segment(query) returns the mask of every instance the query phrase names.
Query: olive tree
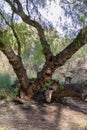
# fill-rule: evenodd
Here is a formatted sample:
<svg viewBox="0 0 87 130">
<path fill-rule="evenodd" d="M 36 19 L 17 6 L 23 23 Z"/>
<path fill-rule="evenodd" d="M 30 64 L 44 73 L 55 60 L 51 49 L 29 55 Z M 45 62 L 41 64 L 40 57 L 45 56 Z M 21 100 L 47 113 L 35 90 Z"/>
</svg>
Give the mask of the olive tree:
<svg viewBox="0 0 87 130">
<path fill-rule="evenodd" d="M 49 81 L 52 81 L 52 76 L 55 70 L 59 67 L 63 65 L 67 60 L 71 58 L 73 54 L 86 44 L 87 44 L 87 17 L 86 19 L 87 11 L 87 2 L 85 1 L 78 1 L 78 0 L 73 2 L 65 1 L 61 1 L 60 0 L 59 5 L 63 10 L 64 11 L 63 16 L 59 17 L 55 27 L 52 22 L 44 16 L 42 10 L 47 10 L 46 14 L 49 13 L 49 6 L 52 1 L 49 1 L 49 5 L 47 5 L 47 1 L 42 1 L 40 0 L 39 2 L 36 0 L 4 0 L 2 6 L 0 10 L 0 50 L 5 54 L 13 68 L 17 76 L 21 86 L 20 91 L 20 97 L 29 100 L 31 100 L 38 91 L 41 91 L 42 88 L 45 83 L 49 83 Z M 28 77 L 21 58 L 21 42 L 15 29 L 14 23 L 16 22 L 20 22 L 22 21 L 28 25 L 33 26 L 37 31 L 37 32 L 40 42 L 42 46 L 42 52 L 45 58 L 45 62 L 41 70 L 37 73 L 37 77 L 33 79 L 28 79 Z M 73 41 L 65 48 L 59 53 L 55 55 L 53 54 L 51 50 L 50 45 L 47 40 L 44 32 L 46 28 L 50 30 L 57 27 L 57 25 L 61 27 L 64 33 L 69 33 L 69 38 L 70 36 L 74 37 Z M 18 46 L 18 54 L 15 54 L 14 50 L 13 50 L 11 45 L 4 40 L 6 29 L 9 26 L 11 28 L 16 39 Z M 71 19 L 72 26 L 71 27 L 68 22 L 68 25 L 66 20 L 62 25 L 62 19 L 66 17 L 66 16 Z M 55 91 L 59 93 L 61 93 L 61 90 L 54 87 Z M 58 82 L 56 82 L 56 85 L 54 80 L 53 83 L 55 87 L 57 84 L 58 87 Z M 65 95 L 66 97 L 66 92 L 62 95 L 64 96 Z M 7 6 L 8 10 L 4 10 Z M 84 9 L 81 9 L 83 5 Z M 80 29 L 76 30 L 76 27 Z M 19 16 L 21 18 L 18 20 Z M 71 36 L 69 32 L 71 31 Z M 53 2 L 57 2 L 56 0 Z"/>
</svg>

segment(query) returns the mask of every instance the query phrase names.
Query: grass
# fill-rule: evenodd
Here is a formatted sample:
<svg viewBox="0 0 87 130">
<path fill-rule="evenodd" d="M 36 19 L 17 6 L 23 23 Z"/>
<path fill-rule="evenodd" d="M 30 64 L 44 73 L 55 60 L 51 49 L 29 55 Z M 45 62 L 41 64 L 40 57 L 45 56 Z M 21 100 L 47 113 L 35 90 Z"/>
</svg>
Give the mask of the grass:
<svg viewBox="0 0 87 130">
<path fill-rule="evenodd" d="M 16 98 L 17 93 L 18 91 L 13 88 L 12 89 L 11 82 L 11 78 L 10 74 L 3 72 L 5 73 L 0 73 L 0 99 L 7 99 Z"/>
<path fill-rule="evenodd" d="M 4 88 L 2 87 L 6 88 L 11 89 L 11 78 L 9 74 L 7 73 L 0 73 L 0 88 Z"/>
<path fill-rule="evenodd" d="M 81 128 L 87 128 L 87 122 L 86 122 L 82 120 L 83 121 L 78 121 L 76 124 Z"/>
<path fill-rule="evenodd" d="M 3 130 L 3 128 L 0 128 L 0 130 Z"/>
</svg>

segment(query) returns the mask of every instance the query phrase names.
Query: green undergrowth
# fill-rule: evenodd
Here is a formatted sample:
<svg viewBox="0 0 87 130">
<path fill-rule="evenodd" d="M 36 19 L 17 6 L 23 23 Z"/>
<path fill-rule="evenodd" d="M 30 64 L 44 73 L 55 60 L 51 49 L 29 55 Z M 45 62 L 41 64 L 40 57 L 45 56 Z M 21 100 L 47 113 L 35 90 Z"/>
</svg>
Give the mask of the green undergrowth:
<svg viewBox="0 0 87 130">
<path fill-rule="evenodd" d="M 75 123 L 77 124 L 77 125 L 82 128 L 87 128 L 87 122 L 86 122 L 82 120 Z"/>
<path fill-rule="evenodd" d="M 0 88 L 4 88 L 2 87 L 6 88 L 11 89 L 11 78 L 9 74 L 7 73 L 0 73 Z"/>
<path fill-rule="evenodd" d="M 12 88 L 11 83 L 12 85 L 11 81 L 11 77 L 10 74 L 6 73 L 0 73 L 0 100 L 5 99 L 16 98 L 16 96 L 18 91 L 19 90 Z"/>
<path fill-rule="evenodd" d="M 0 128 L 0 130 L 3 130 L 3 128 Z"/>
</svg>

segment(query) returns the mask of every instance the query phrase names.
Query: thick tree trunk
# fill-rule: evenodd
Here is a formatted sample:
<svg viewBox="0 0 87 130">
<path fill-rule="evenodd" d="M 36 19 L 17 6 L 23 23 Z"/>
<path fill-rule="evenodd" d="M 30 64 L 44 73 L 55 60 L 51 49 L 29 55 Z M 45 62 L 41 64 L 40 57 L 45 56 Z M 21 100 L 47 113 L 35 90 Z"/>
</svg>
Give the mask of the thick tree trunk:
<svg viewBox="0 0 87 130">
<path fill-rule="evenodd" d="M 43 85 L 43 83 L 45 83 L 49 81 L 49 78 L 51 81 L 51 73 L 50 69 L 49 69 L 45 72 L 43 76 L 47 76 L 43 78 L 45 78 L 45 80 L 41 78 L 43 80 L 39 81 L 38 78 L 39 80 L 38 76 L 37 79 L 33 79 L 29 80 L 26 74 L 26 70 L 25 70 L 21 60 L 19 56 L 18 56 L 13 52 L 12 48 L 8 46 L 4 46 L 3 44 L 0 44 L 0 48 L 2 52 L 6 55 L 9 60 L 9 61 L 13 68 L 18 78 L 21 85 L 20 94 L 21 98 L 23 98 L 29 100 L 39 91 L 40 91 Z M 43 99 L 48 102 L 51 102 L 52 98 L 54 100 L 58 100 L 62 97 L 72 96 L 72 97 L 76 96 L 77 97 L 81 97 L 83 100 L 87 95 L 87 90 L 82 86 L 84 85 L 76 84 L 66 84 L 62 85 L 62 86 L 61 88 L 57 81 L 52 81 L 52 85 L 45 90 L 42 91 L 44 92 L 41 92 L 38 98 L 43 101 Z M 43 82 L 44 81 L 46 82 Z"/>
<path fill-rule="evenodd" d="M 87 83 L 86 85 L 82 84 L 62 84 L 62 87 L 57 81 L 53 80 L 52 84 L 48 86 L 48 88 L 43 90 L 38 93 L 37 92 L 34 99 L 39 102 L 43 101 L 48 102 L 57 101 L 57 102 L 61 101 L 61 98 L 66 97 L 77 97 L 82 100 L 87 100 Z"/>
<path fill-rule="evenodd" d="M 20 88 L 21 92 L 20 90 L 20 97 L 23 98 L 27 98 L 27 96 L 28 94 L 30 99 L 31 98 L 33 94 L 32 89 L 28 86 L 30 85 L 29 80 L 27 76 L 26 71 L 22 62 L 21 58 L 17 55 L 16 55 L 10 46 L 5 46 L 0 40 L 0 50 L 5 54 L 9 61 L 9 62 L 12 66 L 16 75 L 17 75 L 18 80 L 19 80 L 21 88 L 20 86 Z"/>
<path fill-rule="evenodd" d="M 82 41 L 81 39 L 81 43 L 80 43 L 79 39 L 83 34 L 81 29 L 81 31 L 78 35 L 76 39 L 64 50 L 59 54 L 57 56 L 53 56 L 52 53 L 47 53 L 47 51 L 46 49 L 45 55 L 46 59 L 46 63 L 44 65 L 42 71 L 37 74 L 37 78 L 35 79 L 33 79 L 29 80 L 27 76 L 26 71 L 24 68 L 21 58 L 17 55 L 16 55 L 10 46 L 4 46 L 4 45 L 1 40 L 0 43 L 0 49 L 7 57 L 14 70 L 14 71 L 16 74 L 21 85 L 20 93 L 20 97 L 29 100 L 39 91 L 40 91 L 45 83 L 49 83 L 49 82 L 52 78 L 52 74 L 53 74 L 56 68 L 64 64 L 67 60 L 68 59 L 80 48 L 85 44 L 87 43 L 85 42 L 84 41 L 85 37 Z M 54 96 L 53 97 L 57 98 L 58 95 L 58 98 L 61 97 L 65 96 L 70 95 L 70 91 L 73 91 L 74 93 L 74 94 L 72 94 L 73 97 L 75 95 L 75 92 L 74 90 L 70 89 L 70 87 L 68 87 L 68 89 L 63 88 L 65 89 L 62 91 L 58 91 L 61 89 L 57 89 L 55 93 L 57 94 L 53 94 L 53 90 L 50 91 Z M 78 95 L 81 93 L 77 92 L 76 95 Z M 49 93 L 49 91 L 48 89 L 47 93 Z M 83 44 L 82 42 L 83 41 Z M 49 102 L 49 99 L 48 100 Z"/>
</svg>

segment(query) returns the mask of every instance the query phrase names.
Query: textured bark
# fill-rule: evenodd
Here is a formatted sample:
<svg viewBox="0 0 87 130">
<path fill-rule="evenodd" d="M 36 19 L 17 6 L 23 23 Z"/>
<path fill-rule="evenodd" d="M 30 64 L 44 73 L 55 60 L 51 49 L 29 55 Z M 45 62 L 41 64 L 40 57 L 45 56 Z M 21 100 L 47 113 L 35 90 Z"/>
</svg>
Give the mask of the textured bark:
<svg viewBox="0 0 87 130">
<path fill-rule="evenodd" d="M 72 55 L 76 53 L 80 48 L 86 44 L 87 44 L 87 35 L 86 37 L 87 32 L 87 28 L 86 28 L 82 30 L 81 30 L 77 36 L 70 45 L 68 45 L 65 49 L 55 56 L 50 56 L 50 60 L 46 60 L 46 62 L 42 70 L 40 70 L 42 71 L 38 73 L 37 76 L 40 82 L 41 81 L 43 80 L 43 82 L 51 79 L 52 75 L 57 68 L 65 64 L 66 61 L 72 57 Z"/>
<path fill-rule="evenodd" d="M 0 50 L 5 54 L 9 61 L 9 62 L 12 66 L 14 70 L 14 71 L 16 74 L 20 83 L 21 89 L 21 90 L 20 94 L 21 98 L 25 95 L 28 95 L 29 93 L 30 92 L 26 90 L 29 88 L 29 80 L 27 76 L 26 71 L 23 65 L 21 58 L 17 55 L 16 55 L 10 46 L 5 46 L 0 39 Z"/>
<path fill-rule="evenodd" d="M 72 57 L 72 55 L 76 53 L 80 48 L 86 44 L 87 44 L 87 27 L 85 28 L 84 28 L 81 30 L 80 31 L 77 36 L 73 41 L 72 43 L 68 45 L 65 49 L 55 56 L 55 59 L 54 64 L 55 68 L 56 68 L 60 66 L 64 65 L 65 62 Z"/>
<path fill-rule="evenodd" d="M 60 102 L 63 97 L 77 97 L 82 100 L 86 101 L 87 99 L 87 84 L 86 86 L 83 84 L 62 84 L 62 86 L 56 81 L 54 80 L 52 84 L 53 85 L 48 86 L 48 88 L 41 91 L 38 92 L 40 93 L 37 92 L 34 99 L 35 100 L 38 102 L 45 102 L 43 101 L 48 102 L 49 102 L 49 103 L 53 101 Z"/>
<path fill-rule="evenodd" d="M 63 97 L 78 97 L 83 100 L 87 99 L 87 85 L 85 88 L 84 84 L 63 84 L 61 88 L 61 86 L 58 86 L 58 88 L 56 92 L 54 93 L 53 93 L 52 97 L 53 99 L 58 101 L 59 100 Z"/>
</svg>

